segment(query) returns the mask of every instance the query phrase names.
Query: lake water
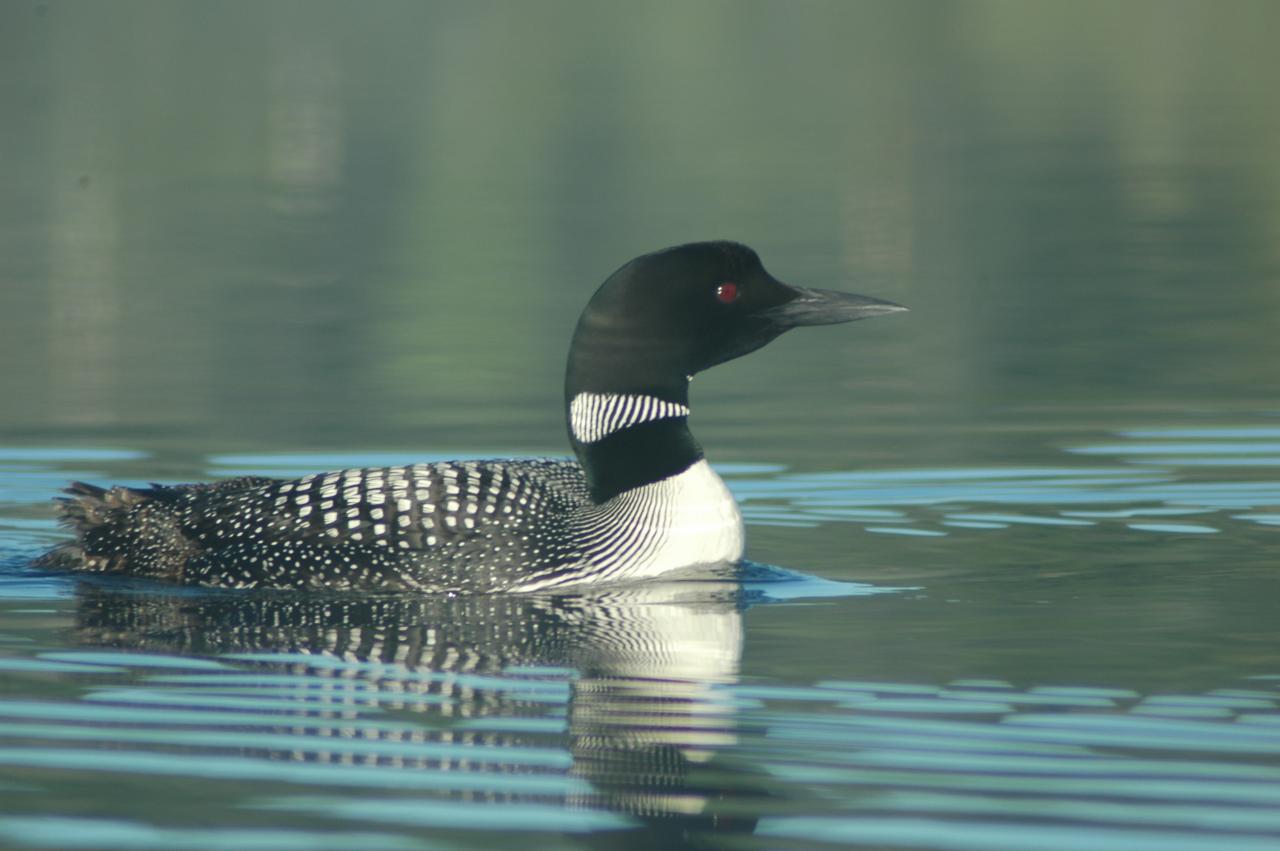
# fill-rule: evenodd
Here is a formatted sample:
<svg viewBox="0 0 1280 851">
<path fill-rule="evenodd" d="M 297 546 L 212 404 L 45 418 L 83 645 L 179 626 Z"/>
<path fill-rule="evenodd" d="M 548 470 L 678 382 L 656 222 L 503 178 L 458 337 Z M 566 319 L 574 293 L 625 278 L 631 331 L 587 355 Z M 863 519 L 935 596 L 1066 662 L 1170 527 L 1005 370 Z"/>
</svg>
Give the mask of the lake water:
<svg viewBox="0 0 1280 851">
<path fill-rule="evenodd" d="M 0 7 L 0 643 L 0 848 L 567 848 L 1274 849 L 1280 841 L 1280 153 L 1280 7 L 1270 3 L 401 3 L 8 3 Z M 433 598 L 213 592 L 37 573 L 28 561 L 61 537 L 49 503 L 66 482 L 176 482 L 454 457 L 565 453 L 560 371 L 578 309 L 621 262 L 662 245 L 723 236 L 752 244 L 779 279 L 902 301 L 912 313 L 850 326 L 800 330 L 693 383 L 693 428 L 743 506 L 751 561 L 740 576 L 533 596 Z"/>
</svg>

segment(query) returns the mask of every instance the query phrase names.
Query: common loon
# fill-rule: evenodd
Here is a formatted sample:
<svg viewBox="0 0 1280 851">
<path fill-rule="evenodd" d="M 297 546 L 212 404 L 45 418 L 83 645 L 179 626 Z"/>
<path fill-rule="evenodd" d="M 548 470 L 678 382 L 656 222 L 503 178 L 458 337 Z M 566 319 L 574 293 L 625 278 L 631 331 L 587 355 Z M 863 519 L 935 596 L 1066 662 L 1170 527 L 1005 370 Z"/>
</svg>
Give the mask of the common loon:
<svg viewBox="0 0 1280 851">
<path fill-rule="evenodd" d="M 62 519 L 77 535 L 40 557 L 39 565 L 140 576 L 196 585 L 237 588 L 459 591 L 532 591 L 579 583 L 649 578 L 680 567 L 739 560 L 743 552 L 743 524 L 739 508 L 688 429 L 688 384 L 695 373 L 758 349 L 794 326 L 841 323 L 906 309 L 893 303 L 846 293 L 787 286 L 770 275 L 750 247 L 724 241 L 686 244 L 638 257 L 616 270 L 598 289 L 579 318 L 568 355 L 564 411 L 576 460 L 490 460 L 339 470 L 289 481 L 249 476 L 206 484 L 104 489 L 77 481 L 59 501 Z"/>
</svg>

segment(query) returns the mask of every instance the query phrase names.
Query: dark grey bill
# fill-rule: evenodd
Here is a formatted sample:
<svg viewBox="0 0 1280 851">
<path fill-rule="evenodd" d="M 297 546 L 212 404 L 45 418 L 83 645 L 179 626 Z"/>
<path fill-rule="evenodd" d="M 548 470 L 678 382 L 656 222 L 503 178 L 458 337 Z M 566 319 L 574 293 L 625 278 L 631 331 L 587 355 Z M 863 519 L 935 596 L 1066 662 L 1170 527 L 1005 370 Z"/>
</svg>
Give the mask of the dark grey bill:
<svg viewBox="0 0 1280 851">
<path fill-rule="evenodd" d="M 761 312 L 759 316 L 786 327 L 843 323 L 908 310 L 903 306 L 892 302 L 844 292 L 796 287 L 788 287 L 796 292 L 797 296 L 793 300 Z"/>
</svg>

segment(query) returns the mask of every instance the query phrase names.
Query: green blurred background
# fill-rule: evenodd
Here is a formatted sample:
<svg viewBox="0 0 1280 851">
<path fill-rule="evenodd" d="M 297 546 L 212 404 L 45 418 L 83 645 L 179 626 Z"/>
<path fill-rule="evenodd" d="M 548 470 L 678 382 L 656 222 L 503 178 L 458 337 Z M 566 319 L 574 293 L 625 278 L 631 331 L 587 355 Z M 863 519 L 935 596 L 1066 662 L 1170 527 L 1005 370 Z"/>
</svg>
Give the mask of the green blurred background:
<svg viewBox="0 0 1280 851">
<path fill-rule="evenodd" d="M 320 447 L 564 452 L 560 374 L 575 315 L 598 283 L 627 258 L 668 244 L 723 236 L 752 244 L 780 279 L 877 295 L 910 304 L 907 317 L 791 335 L 764 353 L 727 366 L 694 384 L 695 426 L 714 457 L 840 468 L 1049 455 L 1076 427 L 1277 411 L 1280 383 L 1280 5 L 1272 2 L 366 2 L 5 2 L 0 18 L 0 441 L 121 445 L 158 453 L 179 468 L 192 453 Z"/>
</svg>

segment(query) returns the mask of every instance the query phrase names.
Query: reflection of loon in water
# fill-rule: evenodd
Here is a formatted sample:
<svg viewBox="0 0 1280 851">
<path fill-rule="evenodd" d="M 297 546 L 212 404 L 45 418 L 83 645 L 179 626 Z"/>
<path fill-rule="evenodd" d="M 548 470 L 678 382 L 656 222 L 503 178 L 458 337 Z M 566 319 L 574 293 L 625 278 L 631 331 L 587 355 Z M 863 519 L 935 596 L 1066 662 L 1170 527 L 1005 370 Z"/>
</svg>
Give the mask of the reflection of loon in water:
<svg viewBox="0 0 1280 851">
<path fill-rule="evenodd" d="M 143 593 L 82 584 L 77 615 L 78 638 L 85 644 L 197 655 L 251 654 L 230 673 L 274 674 L 264 685 L 280 686 L 279 674 L 306 675 L 305 695 L 333 713 L 307 716 L 308 733 L 297 733 L 299 719 L 286 718 L 279 725 L 297 735 L 297 749 L 264 754 L 273 759 L 390 764 L 421 771 L 474 771 L 481 760 L 395 757 L 393 764 L 358 749 L 346 754 L 334 740 L 355 713 L 372 699 L 384 713 L 373 717 L 409 719 L 410 729 L 360 730 L 362 745 L 373 735 L 381 742 L 442 743 L 479 749 L 510 748 L 511 761 L 497 769 L 506 772 L 532 771 L 520 762 L 521 748 L 565 748 L 571 761 L 568 773 L 590 785 L 564 799 L 566 807 L 610 810 L 639 820 L 647 827 L 637 836 L 610 831 L 610 848 L 636 841 L 674 843 L 707 830 L 751 829 L 751 820 L 728 818 L 714 812 L 715 789 L 698 787 L 694 774 L 708 767 L 717 749 L 736 743 L 733 703 L 716 685 L 736 681 L 741 651 L 742 586 L 729 582 L 662 582 L 573 596 L 355 597 L 307 594 Z M 520 718 L 559 712 L 522 689 L 543 676 L 568 687 L 564 732 L 521 732 Z M 456 795 L 499 804 L 521 800 L 511 792 Z M 333 689 L 314 685 L 316 676 L 332 678 Z M 199 706 L 200 696 L 186 689 L 187 706 Z M 323 737 L 321 752 L 307 750 Z"/>
</svg>

